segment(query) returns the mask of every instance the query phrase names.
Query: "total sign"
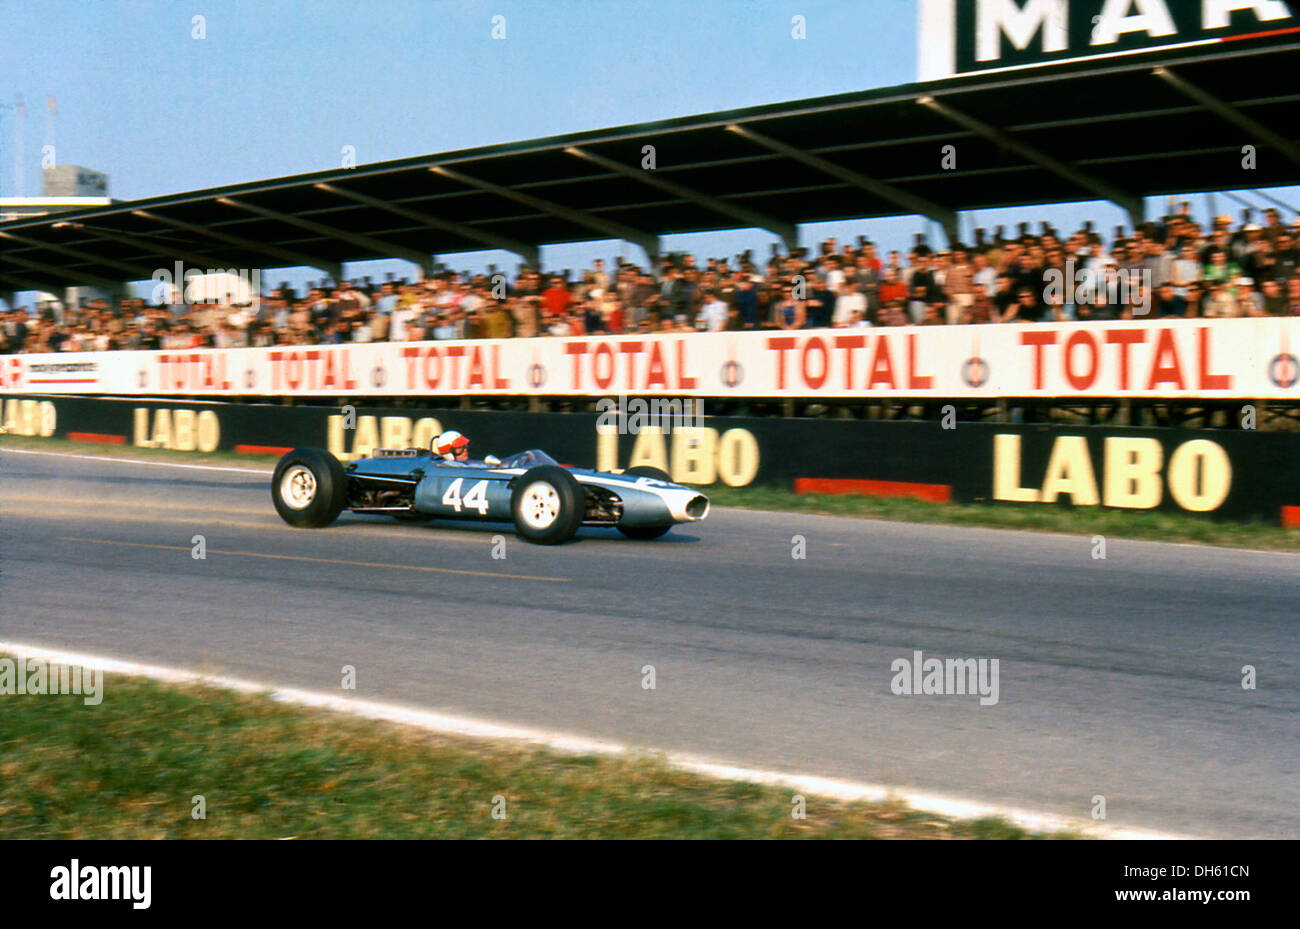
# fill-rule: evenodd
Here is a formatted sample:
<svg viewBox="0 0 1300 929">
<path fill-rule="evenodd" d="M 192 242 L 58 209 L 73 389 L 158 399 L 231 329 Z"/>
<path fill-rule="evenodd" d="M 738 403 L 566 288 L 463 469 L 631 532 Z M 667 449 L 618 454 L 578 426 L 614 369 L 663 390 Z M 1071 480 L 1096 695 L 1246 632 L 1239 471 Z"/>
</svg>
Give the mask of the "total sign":
<svg viewBox="0 0 1300 929">
<path fill-rule="evenodd" d="M 1096 58 L 1276 37 L 1300 31 L 1300 19 L 1283 0 L 921 0 L 918 49 L 919 81 L 934 81 L 962 74 L 1012 70 Z"/>
</svg>

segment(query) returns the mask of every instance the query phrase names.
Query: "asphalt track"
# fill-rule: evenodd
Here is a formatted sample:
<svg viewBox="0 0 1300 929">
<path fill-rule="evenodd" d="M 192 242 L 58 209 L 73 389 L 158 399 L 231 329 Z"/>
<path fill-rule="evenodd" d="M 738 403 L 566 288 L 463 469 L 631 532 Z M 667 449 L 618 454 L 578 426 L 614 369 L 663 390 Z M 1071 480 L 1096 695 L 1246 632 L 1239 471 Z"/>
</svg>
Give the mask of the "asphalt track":
<svg viewBox="0 0 1300 929">
<path fill-rule="evenodd" d="M 265 475 L 0 452 L 0 638 L 338 693 L 342 665 L 356 666 L 357 696 L 783 770 L 938 792 L 1088 821 L 1094 795 L 1105 796 L 1108 825 L 1210 837 L 1300 836 L 1300 622 L 1296 602 L 1300 556 L 1110 539 L 1105 560 L 1093 559 L 1090 538 L 743 511 L 719 511 L 656 542 L 632 542 L 610 530 L 588 530 L 561 548 L 528 546 L 503 525 L 413 524 L 347 515 L 327 530 L 290 530 L 273 512 Z M 919 649 L 926 657 L 999 659 L 999 702 L 987 707 L 974 696 L 896 696 L 890 663 Z M 1242 690 L 1241 667 L 1257 667 L 1258 689 Z M 806 537 L 806 559 L 790 557 L 795 534 Z M 194 535 L 205 536 L 207 558 L 191 557 Z M 644 665 L 655 666 L 656 689 L 642 688 Z M 497 534 L 505 537 L 505 560 L 491 557 Z"/>
</svg>

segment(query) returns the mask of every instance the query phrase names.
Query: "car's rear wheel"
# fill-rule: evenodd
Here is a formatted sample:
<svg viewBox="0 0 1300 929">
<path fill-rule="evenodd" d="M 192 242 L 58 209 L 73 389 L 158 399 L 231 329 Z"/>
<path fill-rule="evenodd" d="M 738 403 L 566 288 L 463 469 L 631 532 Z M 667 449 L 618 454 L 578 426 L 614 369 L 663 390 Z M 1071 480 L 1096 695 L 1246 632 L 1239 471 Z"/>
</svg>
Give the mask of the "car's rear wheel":
<svg viewBox="0 0 1300 929">
<path fill-rule="evenodd" d="M 284 521 L 296 527 L 307 528 L 323 527 L 333 522 L 346 505 L 346 476 L 340 463 L 333 455 L 323 449 L 306 447 L 293 450 L 282 457 L 276 467 L 272 482 L 272 495 L 275 508 Z"/>
<path fill-rule="evenodd" d="M 673 527 L 669 524 L 661 526 L 629 526 L 617 525 L 618 530 L 627 537 L 636 540 L 652 540 L 660 537 L 666 533 Z M 671 483 L 671 477 L 663 470 L 652 466 L 644 465 L 630 468 L 623 471 L 624 475 L 636 477 L 647 477 Z"/>
<path fill-rule="evenodd" d="M 652 540 L 661 537 L 671 529 L 671 525 L 657 526 L 626 526 L 620 525 L 616 527 L 627 537 L 636 540 Z"/>
<path fill-rule="evenodd" d="M 540 544 L 558 544 L 568 540 L 577 532 L 583 518 L 585 498 L 577 481 L 566 469 L 553 465 L 543 465 L 530 469 L 518 478 L 513 489 L 511 503 L 513 520 L 518 534 L 526 540 Z"/>
</svg>

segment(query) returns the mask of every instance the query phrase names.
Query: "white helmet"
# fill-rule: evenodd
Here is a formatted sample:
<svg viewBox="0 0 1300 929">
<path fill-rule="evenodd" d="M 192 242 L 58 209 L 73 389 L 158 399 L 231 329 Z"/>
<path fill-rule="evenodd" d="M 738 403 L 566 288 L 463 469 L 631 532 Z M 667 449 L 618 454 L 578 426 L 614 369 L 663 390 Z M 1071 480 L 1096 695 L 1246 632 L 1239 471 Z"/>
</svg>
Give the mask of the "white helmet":
<svg viewBox="0 0 1300 929">
<path fill-rule="evenodd" d="M 456 459 L 460 450 L 464 449 L 467 457 L 468 451 L 469 439 L 459 432 L 454 430 L 447 430 L 433 440 L 432 447 L 433 453 L 447 460 L 452 460 Z"/>
</svg>

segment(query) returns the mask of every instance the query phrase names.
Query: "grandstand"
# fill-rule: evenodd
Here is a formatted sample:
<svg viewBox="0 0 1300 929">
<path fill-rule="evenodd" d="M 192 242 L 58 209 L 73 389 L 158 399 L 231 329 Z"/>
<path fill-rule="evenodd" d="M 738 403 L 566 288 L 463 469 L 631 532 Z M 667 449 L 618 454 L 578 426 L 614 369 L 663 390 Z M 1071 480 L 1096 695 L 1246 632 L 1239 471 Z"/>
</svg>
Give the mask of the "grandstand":
<svg viewBox="0 0 1300 929">
<path fill-rule="evenodd" d="M 107 299 L 8 314 L 1 337 L 8 352 L 215 347 L 392 340 L 1048 321 L 1300 315 L 1300 227 L 1276 210 L 1198 225 L 1184 205 L 1148 216 L 1149 199 L 1197 192 L 1278 187 L 1300 181 L 1300 145 L 1288 135 L 1300 112 L 1300 91 L 1262 78 L 1300 65 L 1295 28 L 1250 31 L 1237 16 L 1225 35 L 1101 56 L 1007 57 L 1014 62 L 906 85 L 433 155 L 67 211 L 0 222 L 0 288 L 58 293 L 71 286 L 97 286 Z M 153 280 L 177 267 L 233 273 L 291 267 L 318 269 L 321 287 L 310 293 L 266 292 L 252 306 L 190 305 L 156 286 L 149 300 L 129 300 L 125 283 Z M 1124 229 L 982 230 L 962 241 L 960 216 L 969 211 L 1089 200 L 1110 201 L 1130 218 Z M 946 242 L 921 243 L 897 256 L 864 241 L 798 248 L 801 224 L 902 215 L 922 216 L 942 229 Z M 785 254 L 719 260 L 662 254 L 665 235 L 739 228 L 764 228 L 785 243 Z M 554 276 L 538 260 L 542 245 L 616 238 L 642 249 L 648 262 Z M 1052 299 L 1046 279 L 1074 262 L 1097 282 L 1114 282 L 1119 271 L 1143 272 L 1145 285 L 1122 299 Z M 519 256 L 519 267 L 506 274 L 465 279 L 447 270 L 437 255 L 498 248 Z M 347 264 L 396 257 L 418 265 L 423 281 L 349 280 Z"/>
</svg>

